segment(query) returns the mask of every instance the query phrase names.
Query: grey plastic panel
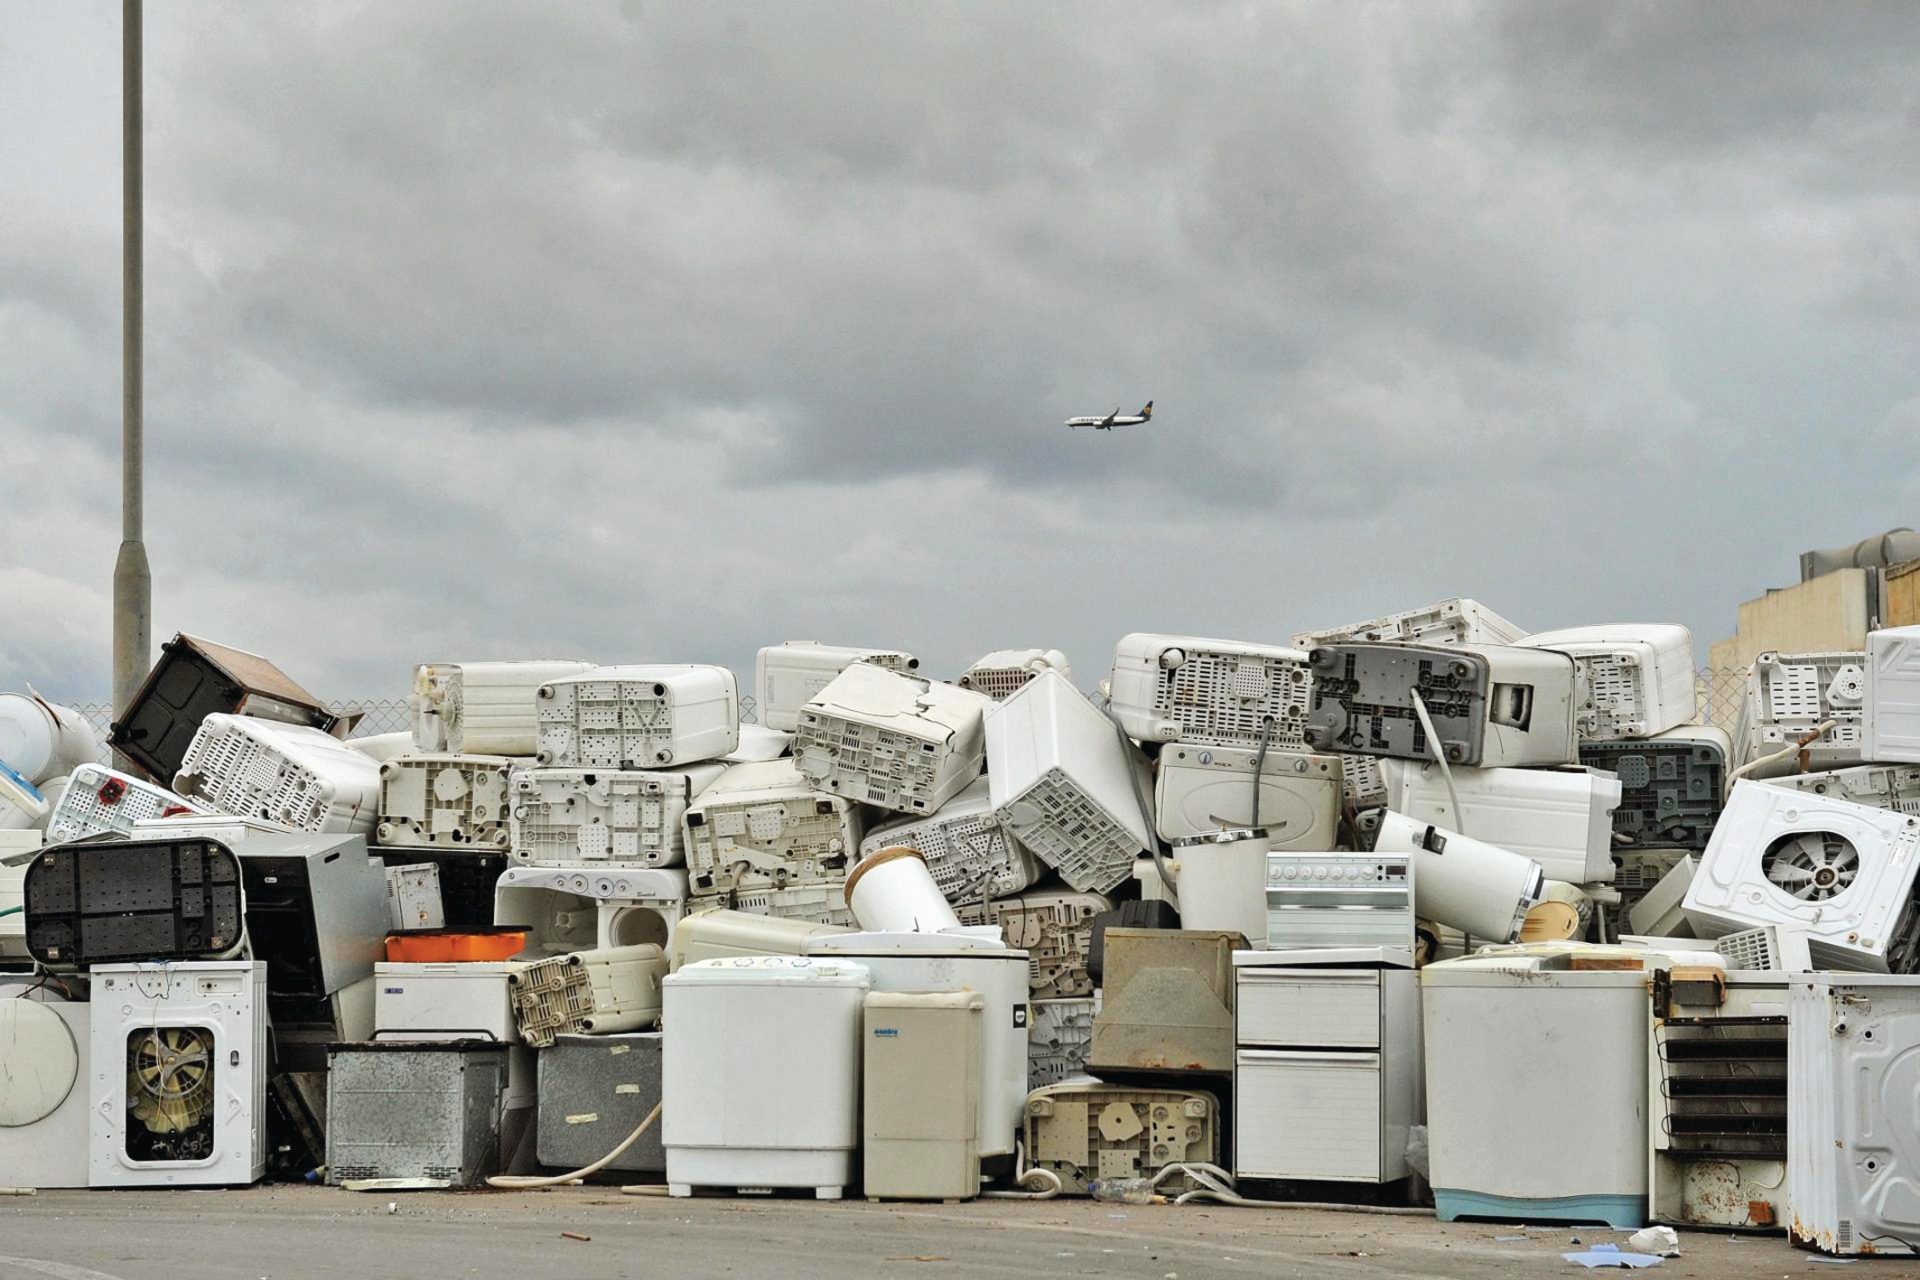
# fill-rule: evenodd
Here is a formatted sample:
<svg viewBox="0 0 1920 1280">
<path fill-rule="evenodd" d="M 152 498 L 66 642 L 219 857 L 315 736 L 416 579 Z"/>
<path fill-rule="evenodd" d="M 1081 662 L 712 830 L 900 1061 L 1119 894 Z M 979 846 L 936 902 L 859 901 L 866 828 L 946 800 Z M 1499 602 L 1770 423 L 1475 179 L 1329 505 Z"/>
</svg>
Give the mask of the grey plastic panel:
<svg viewBox="0 0 1920 1280">
<path fill-rule="evenodd" d="M 1703 739 L 1654 739 L 1581 742 L 1579 749 L 1581 765 L 1617 774 L 1623 794 L 1614 816 L 1616 843 L 1623 848 L 1675 848 L 1704 851 L 1723 805 L 1727 760 L 1718 743 Z"/>
<path fill-rule="evenodd" d="M 1485 657 L 1467 650 L 1393 643 L 1327 645 L 1310 651 L 1309 664 L 1313 673 L 1312 704 L 1305 733 L 1307 743 L 1315 750 L 1437 761 L 1442 750 L 1451 763 L 1473 765 L 1481 761 L 1487 721 L 1491 666 Z M 1430 743 L 1415 711 L 1412 691 L 1417 689 L 1440 738 L 1439 751 Z"/>
</svg>

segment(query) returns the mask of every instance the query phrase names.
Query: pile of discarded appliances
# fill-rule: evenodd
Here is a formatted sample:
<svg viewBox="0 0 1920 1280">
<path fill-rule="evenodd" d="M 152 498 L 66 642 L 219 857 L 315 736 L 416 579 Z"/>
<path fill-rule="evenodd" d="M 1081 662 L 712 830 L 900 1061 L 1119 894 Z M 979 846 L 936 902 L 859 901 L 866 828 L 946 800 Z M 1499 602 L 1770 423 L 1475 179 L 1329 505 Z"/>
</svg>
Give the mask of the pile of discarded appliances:
<svg viewBox="0 0 1920 1280">
<path fill-rule="evenodd" d="M 695 1189 L 959 1200 L 982 1194 L 1431 1205 L 1438 1216 L 1771 1230 L 1834 1254 L 1911 1252 L 1920 1239 L 1920 1074 L 1920 628 L 1873 632 L 1865 653 L 1765 654 L 1753 665 L 1735 734 L 1701 721 L 1691 637 L 1677 625 L 1603 625 L 1529 634 L 1465 599 L 1273 644 L 1143 633 L 1121 638 L 1096 699 L 1079 689 L 1058 650 L 997 651 L 941 682 L 907 652 L 792 642 L 761 650 L 754 678 L 760 724 L 742 724 L 736 676 L 720 666 L 534 661 L 431 663 L 414 670 L 411 733 L 364 737 L 264 658 L 181 635 L 112 727 L 113 770 L 82 717 L 27 694 L 0 698 L 0 1181 L 33 1187 L 241 1185 L 271 1175 L 355 1186 L 536 1186 L 579 1177 Z"/>
</svg>

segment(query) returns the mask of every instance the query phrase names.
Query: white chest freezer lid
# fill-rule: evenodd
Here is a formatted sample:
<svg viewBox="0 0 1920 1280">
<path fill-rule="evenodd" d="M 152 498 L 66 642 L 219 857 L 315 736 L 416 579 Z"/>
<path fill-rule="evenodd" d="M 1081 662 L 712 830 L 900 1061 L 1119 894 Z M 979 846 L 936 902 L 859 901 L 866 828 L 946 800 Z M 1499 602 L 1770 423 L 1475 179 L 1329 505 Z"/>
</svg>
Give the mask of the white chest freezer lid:
<svg viewBox="0 0 1920 1280">
<path fill-rule="evenodd" d="M 1616 946 L 1658 953 L 1673 965 L 1723 967 L 1726 959 L 1709 942 L 1692 939 L 1683 939 L 1649 935 L 1624 934 L 1616 937 Z"/>
<path fill-rule="evenodd" d="M 808 954 L 869 955 L 900 955 L 907 954 L 932 956 L 1028 960 L 1028 952 L 1011 949 L 999 938 L 963 934 L 871 931 L 828 935 L 807 939 Z"/>
<path fill-rule="evenodd" d="M 871 974 L 866 966 L 840 958 L 816 958 L 808 956 L 736 956 L 704 960 L 691 963 L 663 979 L 664 986 L 709 985 L 765 985 L 777 983 L 808 983 L 866 989 L 871 987 Z"/>
<path fill-rule="evenodd" d="M 511 973 L 527 966 L 504 961 L 417 962 L 382 962 L 375 963 L 374 969 L 376 977 L 404 978 L 410 980 L 443 978 L 464 979 L 494 977 L 504 978 Z"/>
<path fill-rule="evenodd" d="M 1651 949 L 1562 941 L 1486 947 L 1469 956 L 1428 965 L 1420 971 L 1423 986 L 1547 985 L 1552 986 L 1616 986 L 1644 984 L 1649 971 L 1673 966 L 1675 956 Z M 1633 968 L 1574 968 L 1576 959 L 1630 962 Z M 1725 970 L 1717 956 L 1710 963 L 1691 949 L 1678 952 L 1683 964 L 1700 962 Z"/>
<path fill-rule="evenodd" d="M 1349 947 L 1300 948 L 1277 950 L 1236 950 L 1231 954 L 1234 968 L 1341 966 L 1371 965 L 1385 967 L 1411 968 L 1415 966 L 1412 953 L 1408 948 L 1385 946 L 1353 946 Z"/>
</svg>

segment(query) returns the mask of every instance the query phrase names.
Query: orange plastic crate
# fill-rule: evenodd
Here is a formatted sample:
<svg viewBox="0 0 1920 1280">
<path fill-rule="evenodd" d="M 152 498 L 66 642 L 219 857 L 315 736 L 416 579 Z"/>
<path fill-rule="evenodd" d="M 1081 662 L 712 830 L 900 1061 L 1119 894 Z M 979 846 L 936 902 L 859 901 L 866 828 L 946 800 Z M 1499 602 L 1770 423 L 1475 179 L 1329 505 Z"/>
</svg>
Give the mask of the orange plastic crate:
<svg viewBox="0 0 1920 1280">
<path fill-rule="evenodd" d="M 481 931 L 463 930 L 438 930 L 389 935 L 385 943 L 386 959 L 391 962 L 435 963 L 508 960 L 525 949 L 527 932 L 523 929 Z"/>
</svg>

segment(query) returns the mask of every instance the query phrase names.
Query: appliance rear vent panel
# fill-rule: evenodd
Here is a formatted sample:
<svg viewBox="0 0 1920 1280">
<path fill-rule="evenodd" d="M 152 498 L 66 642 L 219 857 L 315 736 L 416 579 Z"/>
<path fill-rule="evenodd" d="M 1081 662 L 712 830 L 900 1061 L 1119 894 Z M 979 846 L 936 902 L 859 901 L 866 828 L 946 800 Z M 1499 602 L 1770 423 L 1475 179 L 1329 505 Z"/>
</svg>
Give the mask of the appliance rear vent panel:
<svg viewBox="0 0 1920 1280">
<path fill-rule="evenodd" d="M 1113 902 L 1103 894 L 1046 892 L 1042 891 L 1015 897 L 959 905 L 955 911 L 964 925 L 1000 925 L 1009 947 L 1030 953 L 1030 988 L 1036 1000 L 1092 996 L 1094 986 L 1087 968 L 1095 916 L 1113 910 Z"/>
<path fill-rule="evenodd" d="M 1726 751 L 1715 741 L 1703 736 L 1698 738 L 1665 738 L 1581 742 L 1579 750 L 1581 764 L 1618 775 L 1623 795 L 1614 815 L 1615 838 L 1622 848 L 1680 848 L 1704 850 L 1721 809 L 1727 768 Z"/>
</svg>

